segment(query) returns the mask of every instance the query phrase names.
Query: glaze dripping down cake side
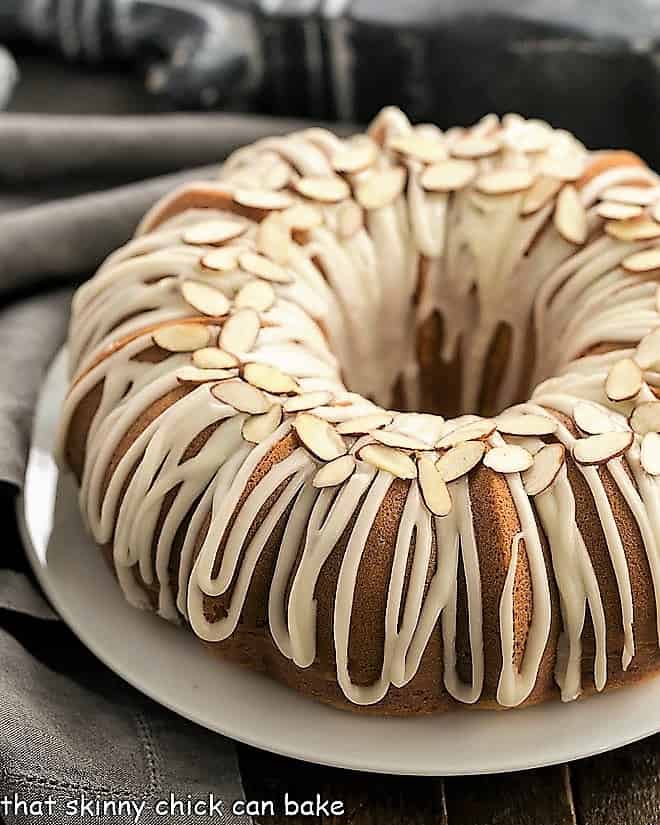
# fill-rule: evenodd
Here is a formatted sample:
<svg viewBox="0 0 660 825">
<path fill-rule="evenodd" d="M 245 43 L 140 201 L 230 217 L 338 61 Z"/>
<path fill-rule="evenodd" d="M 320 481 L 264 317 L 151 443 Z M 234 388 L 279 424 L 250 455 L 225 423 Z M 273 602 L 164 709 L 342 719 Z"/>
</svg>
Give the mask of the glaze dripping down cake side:
<svg viewBox="0 0 660 825">
<path fill-rule="evenodd" d="M 470 128 L 413 127 L 400 111 L 386 108 L 363 134 L 344 140 L 318 128 L 260 141 L 231 155 L 215 179 L 184 186 L 152 207 L 130 242 L 113 254 L 75 295 L 69 340 L 71 383 L 63 411 L 60 454 L 79 482 L 81 512 L 130 603 L 185 625 L 212 653 L 263 672 L 304 693 L 342 708 L 392 714 L 425 713 L 459 707 L 515 707 L 557 697 L 566 701 L 638 679 L 659 669 L 660 559 L 660 320 L 656 283 L 660 265 L 660 187 L 657 176 L 630 152 L 587 150 L 568 133 L 515 115 L 489 116 Z"/>
</svg>

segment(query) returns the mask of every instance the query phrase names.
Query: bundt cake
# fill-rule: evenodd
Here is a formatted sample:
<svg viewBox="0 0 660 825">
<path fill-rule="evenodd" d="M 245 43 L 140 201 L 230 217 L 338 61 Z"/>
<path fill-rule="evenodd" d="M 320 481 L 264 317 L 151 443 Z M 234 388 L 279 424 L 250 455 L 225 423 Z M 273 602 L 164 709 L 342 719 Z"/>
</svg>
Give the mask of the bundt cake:
<svg viewBox="0 0 660 825">
<path fill-rule="evenodd" d="M 623 151 L 587 151 L 570 133 L 516 115 L 488 116 L 471 128 L 413 127 L 399 110 L 385 109 L 364 134 L 342 139 L 319 127 L 265 140 L 233 153 L 213 180 L 186 185 L 153 206 L 128 244 L 111 255 L 74 298 L 69 340 L 71 379 L 61 426 L 60 456 L 79 481 L 83 520 L 106 554 L 128 601 L 187 627 L 213 654 L 246 665 L 336 707 L 411 715 L 462 706 L 513 707 L 561 696 L 563 700 L 627 683 L 660 669 L 660 305 L 660 182 L 636 155 Z"/>
</svg>

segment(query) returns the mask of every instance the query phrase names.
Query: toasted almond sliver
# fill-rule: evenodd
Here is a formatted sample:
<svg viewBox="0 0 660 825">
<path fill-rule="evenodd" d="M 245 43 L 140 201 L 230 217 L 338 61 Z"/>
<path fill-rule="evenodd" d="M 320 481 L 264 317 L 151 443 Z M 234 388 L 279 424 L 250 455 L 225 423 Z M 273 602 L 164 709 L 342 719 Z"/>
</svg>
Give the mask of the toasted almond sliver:
<svg viewBox="0 0 660 825">
<path fill-rule="evenodd" d="M 374 440 L 384 445 L 406 450 L 422 450 L 429 449 L 429 445 L 418 439 L 405 433 L 389 430 L 377 429 L 370 434 Z"/>
<path fill-rule="evenodd" d="M 660 327 L 656 327 L 641 339 L 637 346 L 634 359 L 644 371 L 660 365 Z"/>
<path fill-rule="evenodd" d="M 256 189 L 240 189 L 234 192 L 233 198 L 236 203 L 245 207 L 268 211 L 273 210 L 281 210 L 286 209 L 292 205 L 293 201 L 290 195 L 285 192 Z"/>
<path fill-rule="evenodd" d="M 477 164 L 470 160 L 449 159 L 435 163 L 424 170 L 419 181 L 425 190 L 433 192 L 448 192 L 460 190 L 472 182 L 477 174 Z"/>
<path fill-rule="evenodd" d="M 379 444 L 368 444 L 360 449 L 357 457 L 380 470 L 388 472 L 397 478 L 404 479 L 414 479 L 417 475 L 417 466 L 411 457 L 403 451 L 398 449 Z"/>
<path fill-rule="evenodd" d="M 182 367 L 177 371 L 176 376 L 177 380 L 181 383 L 203 383 L 211 381 L 216 382 L 236 377 L 239 371 L 235 368 L 223 369 L 224 368 L 210 369 L 187 365 Z"/>
<path fill-rule="evenodd" d="M 260 322 L 259 315 L 253 309 L 238 309 L 232 313 L 222 327 L 219 339 L 220 347 L 228 352 L 236 354 L 248 352 L 253 348 L 257 340 L 260 329 Z"/>
<path fill-rule="evenodd" d="M 182 240 L 186 243 L 194 245 L 220 245 L 241 235 L 247 230 L 247 224 L 228 220 L 217 219 L 193 224 L 185 229 L 182 236 Z"/>
<path fill-rule="evenodd" d="M 475 188 L 484 194 L 495 195 L 514 194 L 530 188 L 534 181 L 534 176 L 530 171 L 521 169 L 503 169 L 479 175 L 475 183 Z"/>
<path fill-rule="evenodd" d="M 239 378 L 222 381 L 213 385 L 211 389 L 212 395 L 218 400 L 229 405 L 238 411 L 254 415 L 268 412 L 272 405 L 267 396 L 261 391 Z"/>
<path fill-rule="evenodd" d="M 452 447 L 464 441 L 473 440 L 481 440 L 489 438 L 496 429 L 496 422 L 491 419 L 479 419 L 479 420 L 466 424 L 460 426 L 450 432 L 446 435 L 440 438 L 436 445 L 439 449 Z"/>
<path fill-rule="evenodd" d="M 237 308 L 250 308 L 258 312 L 266 312 L 272 307 L 276 299 L 276 295 L 274 290 L 270 283 L 260 280 L 255 280 L 249 282 L 242 287 L 235 297 L 234 303 Z"/>
<path fill-rule="evenodd" d="M 643 210 L 641 206 L 621 203 L 614 201 L 603 201 L 597 205 L 596 211 L 598 215 L 609 220 L 625 220 L 637 217 L 642 214 Z"/>
<path fill-rule="evenodd" d="M 288 413 L 301 412 L 311 410 L 315 408 L 325 406 L 332 403 L 334 395 L 330 392 L 325 390 L 319 390 L 300 394 L 287 399 L 284 403 L 284 411 Z"/>
<path fill-rule="evenodd" d="M 554 482 L 565 461 L 565 451 L 562 444 L 550 444 L 545 446 L 534 456 L 532 466 L 527 470 L 523 472 L 522 479 L 525 490 L 529 496 L 535 496 L 547 490 Z"/>
<path fill-rule="evenodd" d="M 438 517 L 445 517 L 451 510 L 452 502 L 448 487 L 432 459 L 426 456 L 421 456 L 418 460 L 418 469 L 419 485 L 423 500 L 429 510 Z"/>
<path fill-rule="evenodd" d="M 526 450 L 518 445 L 509 444 L 493 448 L 488 451 L 483 458 L 483 462 L 485 466 L 497 472 L 505 474 L 522 472 L 530 468 L 533 462 L 533 456 Z"/>
<path fill-rule="evenodd" d="M 347 447 L 342 437 L 330 423 L 319 417 L 307 412 L 302 412 L 297 415 L 293 422 L 293 426 L 301 442 L 314 456 L 323 461 L 331 461 L 347 453 Z"/>
<path fill-rule="evenodd" d="M 621 266 L 627 271 L 635 273 L 641 273 L 655 270 L 660 268 L 660 247 L 656 247 L 645 250 L 633 254 L 624 259 Z"/>
<path fill-rule="evenodd" d="M 258 444 L 274 433 L 280 425 L 282 420 L 282 408 L 280 404 L 273 404 L 267 412 L 251 416 L 244 421 L 241 430 L 242 435 L 245 440 L 251 443 Z"/>
<path fill-rule="evenodd" d="M 573 448 L 573 455 L 576 461 L 585 465 L 596 465 L 605 463 L 623 454 L 633 443 L 633 433 L 629 431 L 618 431 L 591 436 L 575 441 Z"/>
<path fill-rule="evenodd" d="M 642 466 L 647 473 L 653 476 L 660 476 L 660 435 L 655 432 L 648 432 L 642 439 L 640 454 L 640 458 Z"/>
<path fill-rule="evenodd" d="M 192 361 L 195 366 L 201 369 L 231 369 L 239 366 L 239 361 L 234 355 L 217 347 L 204 347 L 193 352 L 192 357 Z"/>
<path fill-rule="evenodd" d="M 486 447 L 484 441 L 464 441 L 451 448 L 438 459 L 436 466 L 442 478 L 448 483 L 461 477 L 469 472 L 480 463 L 485 453 Z"/>
<path fill-rule="evenodd" d="M 293 377 L 270 365 L 258 363 L 249 363 L 244 366 L 243 375 L 245 380 L 253 386 L 268 392 L 275 394 L 288 394 L 296 392 L 298 388 L 297 382 Z"/>
<path fill-rule="evenodd" d="M 631 427 L 634 432 L 643 436 L 650 432 L 656 432 L 660 433 L 660 401 L 655 400 L 642 403 L 636 406 L 631 415 L 629 421 Z"/>
<path fill-rule="evenodd" d="M 240 247 L 226 247 L 207 252 L 200 260 L 201 267 L 208 270 L 222 272 L 227 272 L 236 269 L 238 265 L 238 259 L 241 252 Z"/>
<path fill-rule="evenodd" d="M 206 325 L 196 324 L 178 324 L 163 326 L 156 331 L 153 336 L 154 343 L 162 349 L 172 352 L 190 352 L 204 347 L 209 343 L 210 333 Z"/>
<path fill-rule="evenodd" d="M 260 223 L 257 231 L 256 244 L 259 252 L 276 263 L 282 265 L 288 264 L 291 252 L 292 245 L 289 226 L 281 217 L 280 213 L 272 212 Z"/>
<path fill-rule="evenodd" d="M 231 307 L 231 302 L 223 292 L 215 287 L 201 281 L 189 280 L 185 280 L 181 285 L 181 292 L 184 299 L 189 305 L 199 312 L 206 315 L 215 317 L 227 315 Z"/>
<path fill-rule="evenodd" d="M 412 133 L 408 135 L 398 135 L 393 137 L 387 141 L 386 148 L 427 164 L 435 163 L 446 158 L 447 154 L 447 150 L 440 138 Z"/>
<path fill-rule="evenodd" d="M 629 358 L 625 358 L 615 363 L 610 369 L 607 376 L 605 387 L 607 397 L 611 400 L 617 402 L 632 399 L 639 393 L 642 387 L 643 381 L 642 371 L 636 362 Z"/>
<path fill-rule="evenodd" d="M 241 269 L 265 280 L 276 283 L 285 284 L 292 282 L 293 278 L 292 274 L 286 269 L 263 255 L 251 252 L 243 252 L 239 257 L 238 261 Z"/>
<path fill-rule="evenodd" d="M 605 232 L 616 239 L 628 242 L 642 240 L 648 240 L 660 237 L 660 223 L 656 222 L 645 215 L 627 220 L 615 221 L 610 221 L 605 224 Z"/>
<path fill-rule="evenodd" d="M 549 435 L 555 432 L 558 427 L 558 421 L 548 416 L 526 413 L 506 412 L 497 417 L 496 422 L 498 431 L 506 434 L 520 436 L 540 436 Z"/>
<path fill-rule="evenodd" d="M 335 459 L 324 465 L 318 470 L 312 480 L 312 485 L 317 488 L 322 488 L 334 486 L 338 486 L 348 480 L 355 471 L 356 467 L 356 463 L 353 455 L 346 455 Z"/>
<path fill-rule="evenodd" d="M 337 424 L 337 431 L 342 434 L 349 435 L 362 435 L 371 433 L 375 430 L 388 425 L 392 423 L 393 415 L 386 412 L 379 412 L 347 420 Z"/>
<path fill-rule="evenodd" d="M 322 203 L 337 203 L 349 197 L 350 195 L 350 187 L 344 179 L 336 175 L 330 175 L 326 176 L 313 176 L 303 177 L 296 181 L 294 185 L 297 192 L 310 200 Z"/>
<path fill-rule="evenodd" d="M 394 167 L 389 169 L 371 172 L 356 183 L 355 194 L 356 201 L 365 209 L 372 210 L 386 207 L 395 201 L 403 192 L 406 181 L 406 171 L 401 167 Z"/>
<path fill-rule="evenodd" d="M 573 409 L 573 418 L 578 428 L 584 433 L 590 435 L 596 435 L 612 431 L 613 427 L 613 421 L 612 417 L 606 409 L 594 403 L 587 401 L 579 401 Z"/>
<path fill-rule="evenodd" d="M 554 214 L 554 225 L 563 238 L 573 244 L 582 244 L 586 241 L 588 229 L 587 214 L 576 188 L 570 184 L 564 186 L 559 193 Z"/>
<path fill-rule="evenodd" d="M 535 213 L 555 198 L 562 186 L 562 182 L 556 178 L 545 176 L 539 176 L 535 181 L 531 187 L 526 191 L 521 205 L 520 212 L 521 216 L 526 216 Z"/>
</svg>

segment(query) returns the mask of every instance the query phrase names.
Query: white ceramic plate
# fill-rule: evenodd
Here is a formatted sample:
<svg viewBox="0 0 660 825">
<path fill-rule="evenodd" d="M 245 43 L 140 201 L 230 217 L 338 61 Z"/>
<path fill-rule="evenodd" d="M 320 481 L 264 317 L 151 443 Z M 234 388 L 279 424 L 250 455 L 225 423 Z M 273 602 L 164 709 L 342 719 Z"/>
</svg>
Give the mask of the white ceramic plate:
<svg viewBox="0 0 660 825">
<path fill-rule="evenodd" d="M 442 775 L 498 772 L 530 768 L 575 759 L 623 745 L 660 731 L 660 679 L 567 705 L 558 702 L 518 711 L 465 711 L 413 719 L 367 717 L 334 710 L 299 695 L 264 677 L 212 659 L 186 631 L 128 606 L 97 548 L 84 531 L 79 514 L 75 486 L 68 474 L 59 477 L 52 453 L 56 423 L 65 388 L 65 358 L 62 352 L 53 364 L 43 388 L 37 411 L 24 495 L 19 502 L 19 514 L 31 563 L 44 589 L 66 623 L 107 666 L 150 697 L 200 725 L 258 747 L 307 761 L 362 770 L 401 774 Z"/>
</svg>

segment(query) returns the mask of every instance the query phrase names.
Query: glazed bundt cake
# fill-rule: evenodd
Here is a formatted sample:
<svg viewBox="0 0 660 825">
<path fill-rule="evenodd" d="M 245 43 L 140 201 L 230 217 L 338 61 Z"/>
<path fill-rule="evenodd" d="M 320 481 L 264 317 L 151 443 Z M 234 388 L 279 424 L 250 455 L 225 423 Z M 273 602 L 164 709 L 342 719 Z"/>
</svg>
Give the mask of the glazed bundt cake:
<svg viewBox="0 0 660 825">
<path fill-rule="evenodd" d="M 660 669 L 660 321 L 657 284 L 660 273 L 660 182 L 636 155 L 622 151 L 588 151 L 569 133 L 514 115 L 486 117 L 472 128 L 413 127 L 401 112 L 387 108 L 364 134 L 343 140 L 317 127 L 260 142 L 232 154 L 215 179 L 184 186 L 151 208 L 130 243 L 114 253 L 75 295 L 69 340 L 72 379 L 61 424 L 61 456 L 78 478 L 83 518 L 110 561 L 128 601 L 188 627 L 215 655 L 245 664 L 327 703 L 385 713 L 421 713 L 463 706 L 514 707 L 560 696 L 564 700 L 630 682 Z"/>
</svg>

